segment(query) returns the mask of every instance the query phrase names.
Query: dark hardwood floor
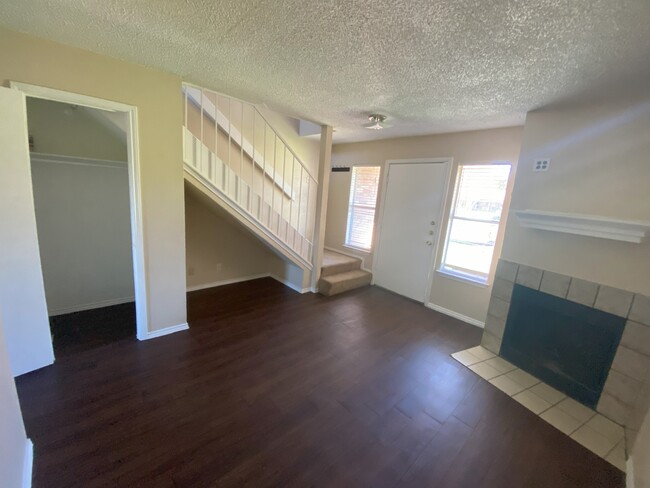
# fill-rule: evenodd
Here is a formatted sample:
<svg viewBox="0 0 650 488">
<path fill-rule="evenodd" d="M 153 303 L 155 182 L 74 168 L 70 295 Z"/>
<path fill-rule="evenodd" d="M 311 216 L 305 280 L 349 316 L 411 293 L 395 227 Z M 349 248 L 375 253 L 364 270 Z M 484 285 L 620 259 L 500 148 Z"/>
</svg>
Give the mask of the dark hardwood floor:
<svg viewBox="0 0 650 488">
<path fill-rule="evenodd" d="M 558 431 L 449 357 L 450 353 L 478 344 L 481 331 L 378 288 L 366 288 L 332 298 L 298 294 L 269 279 L 265 279 L 188 294 L 190 330 L 142 343 L 130 337 L 62 357 L 52 366 L 17 379 L 28 434 L 35 444 L 34 487 L 238 487 L 242 486 L 351 487 L 624 487 L 623 474 Z"/>
<path fill-rule="evenodd" d="M 136 335 L 136 321 L 135 302 L 122 304 L 50 317 L 50 326 L 55 354 L 58 360 L 63 357 L 110 343 L 126 339 L 134 339 Z"/>
</svg>

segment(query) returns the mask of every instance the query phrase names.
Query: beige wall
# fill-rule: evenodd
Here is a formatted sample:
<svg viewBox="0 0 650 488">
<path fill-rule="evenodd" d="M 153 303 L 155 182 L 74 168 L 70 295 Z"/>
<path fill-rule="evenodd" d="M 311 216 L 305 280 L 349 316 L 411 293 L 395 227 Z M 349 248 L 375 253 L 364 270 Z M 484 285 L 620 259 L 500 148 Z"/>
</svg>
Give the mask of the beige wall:
<svg viewBox="0 0 650 488">
<path fill-rule="evenodd" d="M 23 486 L 23 471 L 25 462 L 27 439 L 19 404 L 17 393 L 12 373 L 10 368 L 7 347 L 4 334 L 4 328 L 0 316 L 0 443 L 0 486 L 8 488 L 19 488 Z"/>
<path fill-rule="evenodd" d="M 185 202 L 187 281 L 188 288 L 204 287 L 271 273 L 277 269 L 280 259 L 269 248 L 226 213 L 215 208 L 215 204 L 207 202 L 190 189 L 186 189 Z"/>
<path fill-rule="evenodd" d="M 97 118 L 91 116 L 92 110 L 97 113 L 102 111 L 82 107 L 72 108 L 69 104 L 28 97 L 27 102 L 29 133 L 34 139 L 34 145 L 33 152 L 118 161 L 127 161 L 127 151 L 126 134 L 117 132 L 117 128 L 112 131 L 100 123 Z"/>
<path fill-rule="evenodd" d="M 297 291 L 306 291 L 309 287 L 310 274 L 282 257 L 241 225 L 230 215 L 207 197 L 187 183 L 185 196 L 186 212 L 186 242 L 187 282 L 188 290 L 200 289 L 248 279 L 265 275 L 269 275 Z"/>
<path fill-rule="evenodd" d="M 272 277 L 288 286 L 296 291 L 303 293 L 311 291 L 310 284 L 311 273 L 303 271 L 303 269 L 296 265 L 284 259 L 280 258 L 271 262 L 270 273 Z"/>
<path fill-rule="evenodd" d="M 331 172 L 330 176 L 325 237 L 325 247 L 341 251 L 358 257 L 362 259 L 362 267 L 368 270 L 372 268 L 372 261 L 373 253 L 344 247 L 346 232 L 349 200 L 351 183 L 352 171 L 348 172 Z M 333 161 L 335 158 L 335 154 L 337 150 L 337 146 L 333 146 Z"/>
<path fill-rule="evenodd" d="M 511 202 L 511 209 L 528 209 L 585 214 L 623 219 L 650 221 L 650 97 L 579 106 L 550 107 L 529 113 L 525 125 L 518 171 Z M 646 295 L 650 295 L 650 246 L 589 237 L 522 228 L 511 211 L 506 230 L 502 255 L 504 259 Z M 635 442 L 631 450 L 634 484 L 638 488 L 650 487 L 650 416 L 647 409 L 650 404 L 650 381 L 646 380 L 638 399 L 632 419 L 626 433 L 628 447 Z M 532 172 L 533 160 L 540 157 L 552 159 L 548 172 Z"/>
<path fill-rule="evenodd" d="M 528 114 L 523 137 L 521 156 L 510 209 L 528 209 L 597 215 L 623 219 L 650 220 L 650 98 L 615 103 L 541 110 Z M 650 295 L 650 246 L 560 233 L 522 228 L 511 211 L 507 227 L 502 257 L 509 260 L 635 292 Z M 534 173 L 531 168 L 535 157 L 551 157 L 550 171 Z"/>
<path fill-rule="evenodd" d="M 359 143 L 337 144 L 333 146 L 332 165 L 349 165 L 360 164 L 384 166 L 386 160 L 396 159 L 433 158 L 453 157 L 452 180 L 455 176 L 457 165 L 461 163 L 489 161 L 510 161 L 513 165 L 513 171 L 517 163 L 522 132 L 522 127 L 392 139 Z M 491 289 L 451 279 L 435 272 L 432 281 L 430 303 L 481 322 L 485 320 Z M 325 246 L 349 252 L 343 245 L 347 218 L 347 208 L 349 195 L 350 173 L 331 173 Z M 441 256 L 446 229 L 444 225 L 441 229 L 436 262 L 437 268 Z M 450 191 L 443 215 L 448 216 L 453 191 Z M 367 268 L 373 257 L 370 253 L 364 256 L 364 263 Z M 494 255 L 498 257 L 501 241 L 499 237 Z M 354 253 L 363 257 L 363 252 Z"/>
<path fill-rule="evenodd" d="M 147 297 L 149 312 L 149 331 L 186 323 L 185 284 L 185 260 L 182 150 L 181 141 L 182 105 L 180 94 L 181 80 L 176 76 L 4 29 L 0 29 L 0 79 L 5 86 L 10 80 L 19 81 L 125 103 L 138 107 L 139 152 L 141 169 L 142 207 L 144 226 L 144 238 L 148 284 Z"/>
</svg>

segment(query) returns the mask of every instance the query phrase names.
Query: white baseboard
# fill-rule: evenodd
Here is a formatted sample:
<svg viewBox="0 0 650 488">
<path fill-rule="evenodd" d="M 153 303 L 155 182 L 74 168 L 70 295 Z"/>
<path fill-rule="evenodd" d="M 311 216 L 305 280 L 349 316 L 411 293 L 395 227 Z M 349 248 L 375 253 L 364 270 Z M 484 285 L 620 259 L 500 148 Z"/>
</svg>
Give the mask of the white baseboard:
<svg viewBox="0 0 650 488">
<path fill-rule="evenodd" d="M 237 278 L 227 280 L 223 280 L 204 284 L 187 287 L 187 291 L 189 292 L 216 287 L 248 281 L 263 278 L 271 276 L 269 273 L 263 273 L 261 274 L 253 275 Z"/>
<path fill-rule="evenodd" d="M 30 439 L 26 439 L 25 448 L 25 455 L 23 465 L 23 471 L 22 488 L 31 488 L 32 484 L 33 457 L 33 444 Z"/>
<path fill-rule="evenodd" d="M 361 260 L 361 269 L 367 272 L 372 273 L 372 270 L 365 267 L 364 266 L 365 258 L 361 256 L 356 255 L 351 252 L 333 248 L 324 245 L 324 249 L 333 252 Z"/>
<path fill-rule="evenodd" d="M 287 280 L 285 280 L 274 274 L 270 273 L 262 273 L 264 274 L 253 275 L 229 280 L 225 280 L 199 285 L 195 285 L 187 288 L 188 293 L 189 292 L 232 284 L 263 278 L 270 277 L 295 291 L 300 292 L 298 293 L 316 292 L 313 288 L 309 287 L 305 288 L 300 288 Z"/>
<path fill-rule="evenodd" d="M 485 328 L 485 323 L 473 318 L 445 308 L 429 302 L 425 304 L 426 307 L 444 314 L 460 320 L 474 326 L 481 328 Z"/>
<path fill-rule="evenodd" d="M 165 328 L 147 332 L 145 336 L 138 335 L 138 339 L 142 341 L 143 340 L 147 340 L 156 338 L 177 332 L 189 329 L 188 323 L 177 324 L 179 325 L 170 326 Z"/>
<path fill-rule="evenodd" d="M 71 313 L 95 309 L 132 302 L 136 300 L 135 299 L 134 295 L 129 297 L 125 297 L 94 302 L 90 303 L 63 308 L 56 309 L 48 311 L 48 316 L 56 316 Z"/>
<path fill-rule="evenodd" d="M 635 483 L 634 480 L 633 465 L 634 465 L 632 456 L 629 456 L 626 462 L 626 488 L 634 488 Z"/>
<path fill-rule="evenodd" d="M 290 288 L 295 291 L 302 294 L 309 292 L 314 292 L 312 288 L 311 287 L 301 288 L 296 285 L 273 274 L 270 274 L 269 276 L 279 282 Z"/>
</svg>

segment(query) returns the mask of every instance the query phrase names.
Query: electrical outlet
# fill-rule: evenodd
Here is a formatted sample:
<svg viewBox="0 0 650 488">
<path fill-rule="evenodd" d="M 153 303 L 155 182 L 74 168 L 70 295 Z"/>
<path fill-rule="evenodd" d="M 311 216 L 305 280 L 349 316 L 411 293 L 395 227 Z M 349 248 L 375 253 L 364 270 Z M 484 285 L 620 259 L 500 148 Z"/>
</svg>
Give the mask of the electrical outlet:
<svg viewBox="0 0 650 488">
<path fill-rule="evenodd" d="M 539 159 L 535 159 L 534 166 L 533 171 L 538 172 L 544 171 L 548 171 L 550 164 L 550 158 L 543 158 Z"/>
</svg>

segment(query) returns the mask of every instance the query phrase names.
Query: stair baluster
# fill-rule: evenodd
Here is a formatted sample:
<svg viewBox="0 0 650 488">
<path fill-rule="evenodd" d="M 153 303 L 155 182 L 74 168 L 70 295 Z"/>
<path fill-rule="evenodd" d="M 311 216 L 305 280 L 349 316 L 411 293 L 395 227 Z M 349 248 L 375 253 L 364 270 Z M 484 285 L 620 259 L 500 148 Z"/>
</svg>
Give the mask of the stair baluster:
<svg viewBox="0 0 650 488">
<path fill-rule="evenodd" d="M 254 105 L 188 84 L 183 84 L 183 97 L 185 105 L 183 136 L 185 169 L 218 197 L 220 202 L 229 205 L 266 235 L 272 237 L 273 245 L 281 248 L 303 267 L 311 269 L 311 255 L 313 243 L 313 215 L 311 211 L 314 205 L 316 179 L 310 173 L 308 169 L 282 137 L 278 134 Z M 234 154 L 238 154 L 239 162 L 233 161 Z M 221 107 L 225 107 L 227 102 L 227 117 Z M 214 130 L 207 130 L 210 124 L 214 125 Z M 272 159 L 269 153 L 272 148 L 273 152 Z M 238 114 L 239 120 L 232 120 Z M 250 179 L 248 168 L 250 163 Z M 251 114 L 250 121 L 247 112 Z"/>
</svg>

